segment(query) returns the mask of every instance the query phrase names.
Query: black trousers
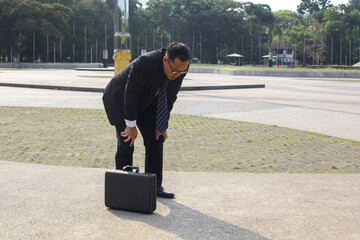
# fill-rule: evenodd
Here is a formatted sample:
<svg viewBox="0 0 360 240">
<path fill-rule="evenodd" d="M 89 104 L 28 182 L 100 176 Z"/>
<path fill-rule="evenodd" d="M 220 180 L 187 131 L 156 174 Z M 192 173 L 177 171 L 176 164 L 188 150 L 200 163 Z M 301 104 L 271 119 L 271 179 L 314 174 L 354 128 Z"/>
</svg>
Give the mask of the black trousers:
<svg viewBox="0 0 360 240">
<path fill-rule="evenodd" d="M 157 140 L 155 139 L 156 121 L 156 112 L 157 98 L 155 97 L 151 104 L 143 111 L 140 113 L 138 113 L 137 126 L 143 138 L 143 143 L 145 147 L 145 173 L 155 173 L 157 177 L 157 185 L 161 186 L 162 182 L 163 162 L 163 146 L 162 139 Z M 117 151 L 115 157 L 116 169 L 122 169 L 124 166 L 133 164 L 133 158 L 134 146 L 130 147 L 130 142 L 124 142 L 125 138 L 121 136 L 121 132 L 125 131 L 126 125 L 124 120 L 122 123 L 116 126 L 117 140 Z"/>
</svg>

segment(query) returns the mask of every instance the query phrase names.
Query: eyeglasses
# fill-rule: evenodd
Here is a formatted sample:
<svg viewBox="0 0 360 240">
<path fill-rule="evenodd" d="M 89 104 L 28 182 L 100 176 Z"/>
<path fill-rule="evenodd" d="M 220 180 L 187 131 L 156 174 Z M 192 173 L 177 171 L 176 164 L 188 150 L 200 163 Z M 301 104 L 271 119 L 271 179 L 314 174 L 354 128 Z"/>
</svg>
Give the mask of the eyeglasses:
<svg viewBox="0 0 360 240">
<path fill-rule="evenodd" d="M 168 63 L 171 70 L 171 74 L 176 75 L 182 75 L 187 73 L 189 71 L 180 71 L 182 72 L 178 71 L 174 71 L 171 66 L 170 64 L 170 60 L 168 60 Z"/>
</svg>

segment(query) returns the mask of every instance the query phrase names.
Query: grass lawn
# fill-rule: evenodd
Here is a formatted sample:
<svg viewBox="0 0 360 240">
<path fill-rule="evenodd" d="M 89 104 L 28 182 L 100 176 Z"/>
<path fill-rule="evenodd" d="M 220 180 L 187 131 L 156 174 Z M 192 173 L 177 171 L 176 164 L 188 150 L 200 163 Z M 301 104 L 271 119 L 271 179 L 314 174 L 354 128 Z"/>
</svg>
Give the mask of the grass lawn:
<svg viewBox="0 0 360 240">
<path fill-rule="evenodd" d="M 360 142 L 275 126 L 187 115 L 180 115 L 172 114 L 168 132 L 169 137 L 164 147 L 165 151 L 164 169 L 178 171 L 197 171 L 275 173 L 360 173 Z M 0 160 L 87 167 L 114 168 L 114 156 L 116 148 L 115 128 L 109 125 L 105 112 L 101 110 L 58 108 L 8 107 L 0 107 Z M 140 133 L 135 143 L 134 165 L 140 166 L 144 170 L 144 150 Z"/>
</svg>

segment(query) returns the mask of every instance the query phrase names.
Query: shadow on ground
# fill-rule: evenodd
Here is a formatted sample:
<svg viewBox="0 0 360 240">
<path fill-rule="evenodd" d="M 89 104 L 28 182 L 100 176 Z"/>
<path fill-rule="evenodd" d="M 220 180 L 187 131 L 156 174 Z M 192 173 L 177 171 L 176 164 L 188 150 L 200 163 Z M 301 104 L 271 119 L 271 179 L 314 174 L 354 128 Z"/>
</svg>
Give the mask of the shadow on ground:
<svg viewBox="0 0 360 240">
<path fill-rule="evenodd" d="M 261 235 L 215 218 L 183 205 L 174 200 L 162 199 L 156 200 L 170 209 L 170 212 L 165 216 L 158 213 L 146 214 L 136 213 L 118 210 L 108 209 L 108 211 L 123 220 L 142 222 L 162 230 L 176 235 L 183 239 L 238 239 L 263 240 L 268 239 Z"/>
</svg>

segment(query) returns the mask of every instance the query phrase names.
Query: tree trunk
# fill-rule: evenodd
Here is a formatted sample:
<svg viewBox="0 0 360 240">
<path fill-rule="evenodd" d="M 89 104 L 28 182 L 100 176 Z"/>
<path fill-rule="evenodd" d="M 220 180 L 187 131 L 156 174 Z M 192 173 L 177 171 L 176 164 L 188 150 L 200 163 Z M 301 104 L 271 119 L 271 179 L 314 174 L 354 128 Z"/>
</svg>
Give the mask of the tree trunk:
<svg viewBox="0 0 360 240">
<path fill-rule="evenodd" d="M 270 49 L 269 54 L 269 61 L 268 66 L 271 67 L 273 66 L 273 55 Z"/>
<path fill-rule="evenodd" d="M 269 30 L 269 59 L 268 66 L 271 67 L 273 66 L 273 55 L 271 50 L 272 36 L 272 26 Z"/>
<path fill-rule="evenodd" d="M 272 35 L 270 32 L 269 37 L 269 67 L 272 67 L 273 65 L 273 57 L 271 49 Z"/>
</svg>

